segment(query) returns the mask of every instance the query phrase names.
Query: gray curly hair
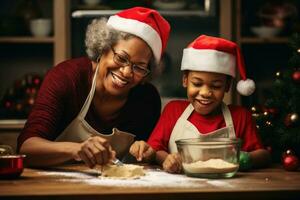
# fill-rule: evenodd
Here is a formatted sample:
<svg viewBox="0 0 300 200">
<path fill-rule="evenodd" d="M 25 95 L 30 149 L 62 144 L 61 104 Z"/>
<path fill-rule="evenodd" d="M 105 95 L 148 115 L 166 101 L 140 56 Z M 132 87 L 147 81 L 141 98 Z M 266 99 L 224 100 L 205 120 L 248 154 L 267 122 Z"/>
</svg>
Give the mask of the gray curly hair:
<svg viewBox="0 0 300 200">
<path fill-rule="evenodd" d="M 126 40 L 137 36 L 134 35 L 129 33 L 118 31 L 114 29 L 109 27 L 106 24 L 108 19 L 104 18 L 100 18 L 102 19 L 94 19 L 87 27 L 85 42 L 86 50 L 87 55 L 91 60 L 96 62 L 99 57 L 101 57 L 102 54 L 106 52 L 113 46 L 121 39 Z M 149 64 L 150 69 L 154 67 L 154 56 L 152 56 L 152 57 Z"/>
</svg>

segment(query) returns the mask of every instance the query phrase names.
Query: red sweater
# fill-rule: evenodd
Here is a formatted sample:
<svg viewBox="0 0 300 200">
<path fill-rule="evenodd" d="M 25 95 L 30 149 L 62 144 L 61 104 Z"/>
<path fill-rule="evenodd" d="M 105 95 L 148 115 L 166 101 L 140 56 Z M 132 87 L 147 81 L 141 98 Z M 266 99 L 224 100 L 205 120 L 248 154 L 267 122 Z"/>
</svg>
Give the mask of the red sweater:
<svg viewBox="0 0 300 200">
<path fill-rule="evenodd" d="M 148 141 L 149 144 L 156 150 L 163 150 L 168 152 L 168 145 L 171 133 L 178 119 L 184 111 L 189 104 L 188 101 L 177 100 L 170 102 L 166 105 L 160 118 L 158 123 L 152 133 Z M 229 109 L 231 113 L 236 135 L 236 137 L 242 139 L 242 151 L 252 151 L 258 149 L 263 148 L 263 146 L 257 132 L 256 126 L 252 119 L 251 113 L 244 108 L 238 106 L 234 106 L 230 105 Z M 221 128 L 226 126 L 224 118 L 222 114 L 215 116 L 209 117 L 205 117 L 199 114 L 195 111 L 193 111 L 188 120 L 203 134 L 205 134 Z"/>
<path fill-rule="evenodd" d="M 34 137 L 41 137 L 50 140 L 54 140 L 67 126 L 77 115 L 82 107 L 91 87 L 93 74 L 91 62 L 88 58 L 78 58 L 63 62 L 52 68 L 47 74 L 43 82 L 33 108 L 29 116 L 24 128 L 18 138 L 18 149 L 27 138 Z M 146 140 L 153 129 L 160 115 L 161 107 L 160 97 L 157 91 L 153 85 L 148 83 L 137 86 L 131 90 L 126 103 L 117 119 L 111 122 L 103 122 L 98 116 L 92 104 L 87 114 L 86 119 L 91 126 L 101 133 L 111 133 L 113 126 L 123 131 L 129 132 L 136 135 L 136 140 Z"/>
</svg>

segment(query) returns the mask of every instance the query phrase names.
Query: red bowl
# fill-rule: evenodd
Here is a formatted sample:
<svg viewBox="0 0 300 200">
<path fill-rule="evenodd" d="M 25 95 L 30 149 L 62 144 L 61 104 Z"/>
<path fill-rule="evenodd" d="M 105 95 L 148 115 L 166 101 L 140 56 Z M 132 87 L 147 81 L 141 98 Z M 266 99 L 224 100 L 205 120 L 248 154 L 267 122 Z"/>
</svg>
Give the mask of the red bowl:
<svg viewBox="0 0 300 200">
<path fill-rule="evenodd" d="M 21 174 L 23 172 L 24 164 L 23 166 L 23 161 L 25 157 L 25 155 L 2 155 L 4 156 L 0 156 L 0 179 L 9 179 L 18 178 Z"/>
</svg>

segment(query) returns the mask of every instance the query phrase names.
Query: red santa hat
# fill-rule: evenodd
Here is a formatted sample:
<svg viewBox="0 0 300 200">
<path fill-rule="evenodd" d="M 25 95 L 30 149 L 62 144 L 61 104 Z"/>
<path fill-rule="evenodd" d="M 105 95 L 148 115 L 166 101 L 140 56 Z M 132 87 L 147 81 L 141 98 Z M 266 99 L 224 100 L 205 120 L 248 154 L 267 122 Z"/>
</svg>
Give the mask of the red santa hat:
<svg viewBox="0 0 300 200">
<path fill-rule="evenodd" d="M 167 41 L 169 37 L 170 27 L 169 23 L 155 10 L 147 8 L 141 7 L 134 7 L 129 9 L 122 11 L 112 16 L 108 19 L 107 24 L 117 30 L 125 32 L 130 33 L 139 37 L 145 41 L 151 48 L 155 58 L 156 62 L 159 63 L 162 54 L 166 47 Z"/>
<path fill-rule="evenodd" d="M 253 80 L 246 78 L 246 73 L 244 61 L 240 48 L 238 47 L 236 43 L 220 38 L 203 35 L 201 35 L 191 43 L 188 47 L 184 49 L 182 61 L 181 66 L 181 70 L 203 71 L 220 73 L 228 75 L 235 77 L 236 73 L 236 68 L 238 68 L 240 75 L 241 79 L 237 85 L 237 89 L 239 93 L 245 96 L 249 96 L 254 92 L 255 88 L 255 84 Z"/>
</svg>

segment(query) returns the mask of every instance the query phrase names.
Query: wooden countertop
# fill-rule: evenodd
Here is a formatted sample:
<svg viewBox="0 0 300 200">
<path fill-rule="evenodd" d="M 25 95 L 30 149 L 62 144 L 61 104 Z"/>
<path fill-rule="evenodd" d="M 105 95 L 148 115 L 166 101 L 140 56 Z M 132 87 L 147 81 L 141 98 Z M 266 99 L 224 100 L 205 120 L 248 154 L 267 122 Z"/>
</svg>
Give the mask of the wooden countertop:
<svg viewBox="0 0 300 200">
<path fill-rule="evenodd" d="M 220 199 L 224 200 L 229 199 L 249 199 L 253 200 L 280 199 L 300 199 L 300 172 L 287 172 L 279 166 L 245 173 L 238 172 L 235 177 L 228 179 L 209 179 L 191 178 L 184 175 L 174 175 L 166 173 L 153 167 L 150 167 L 150 174 L 139 180 L 119 180 L 104 178 L 99 178 L 99 173 L 95 170 L 91 170 L 82 165 L 74 165 L 57 168 L 41 169 L 32 169 L 26 168 L 19 179 L 11 180 L 0 180 L 0 199 L 69 199 L 76 200 L 99 199 L 103 200 L 110 199 L 133 199 L 153 199 L 157 200 L 162 199 L 207 199 L 211 200 L 216 199 Z"/>
</svg>

